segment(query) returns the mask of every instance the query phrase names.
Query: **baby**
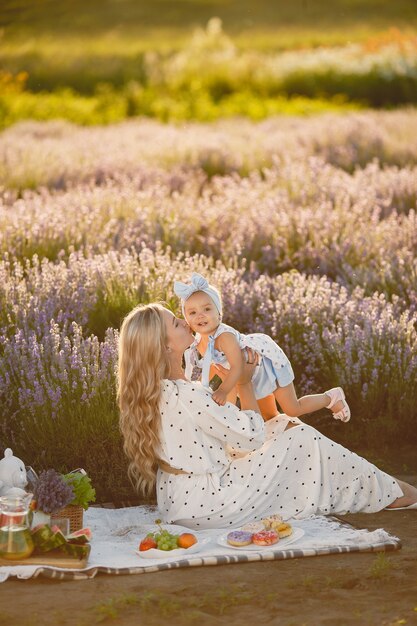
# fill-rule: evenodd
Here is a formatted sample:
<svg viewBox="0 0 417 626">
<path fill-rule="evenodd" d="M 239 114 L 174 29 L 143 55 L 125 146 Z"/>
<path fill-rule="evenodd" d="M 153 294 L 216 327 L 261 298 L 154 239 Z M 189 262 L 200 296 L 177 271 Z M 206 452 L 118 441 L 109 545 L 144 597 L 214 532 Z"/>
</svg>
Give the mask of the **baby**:
<svg viewBox="0 0 417 626">
<path fill-rule="evenodd" d="M 220 364 L 230 371 L 212 396 L 217 404 L 224 405 L 226 401 L 236 401 L 235 387 L 241 375 L 242 369 L 241 349 L 250 348 L 259 354 L 260 358 L 252 378 L 254 392 L 264 419 L 269 419 L 277 414 L 275 399 L 285 414 L 292 417 L 296 417 L 322 409 L 326 407 L 332 410 L 334 418 L 347 422 L 350 418 L 350 410 L 343 391 L 339 386 L 320 394 L 305 396 L 298 399 L 293 385 L 294 375 L 290 362 L 284 352 L 271 337 L 265 334 L 257 333 L 245 335 L 222 322 L 222 306 L 221 297 L 217 289 L 208 283 L 204 277 L 194 272 L 189 285 L 175 280 L 174 292 L 181 299 L 183 315 L 191 328 L 196 334 L 194 342 L 185 354 L 187 377 L 195 380 L 201 371 L 201 382 L 207 388 L 213 373 L 212 364 Z"/>
</svg>

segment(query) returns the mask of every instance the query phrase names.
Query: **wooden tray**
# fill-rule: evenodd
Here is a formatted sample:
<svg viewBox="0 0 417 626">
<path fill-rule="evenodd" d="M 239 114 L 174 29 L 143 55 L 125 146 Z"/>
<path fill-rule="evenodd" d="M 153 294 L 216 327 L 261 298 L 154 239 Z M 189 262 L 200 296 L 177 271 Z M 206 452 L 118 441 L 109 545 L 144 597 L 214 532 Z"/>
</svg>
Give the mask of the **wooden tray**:
<svg viewBox="0 0 417 626">
<path fill-rule="evenodd" d="M 88 555 L 81 559 L 62 553 L 64 552 L 54 550 L 44 554 L 37 554 L 21 560 L 12 560 L 0 558 L 0 566 L 27 565 L 54 566 L 54 567 L 70 569 L 84 569 L 87 565 L 88 559 Z"/>
</svg>

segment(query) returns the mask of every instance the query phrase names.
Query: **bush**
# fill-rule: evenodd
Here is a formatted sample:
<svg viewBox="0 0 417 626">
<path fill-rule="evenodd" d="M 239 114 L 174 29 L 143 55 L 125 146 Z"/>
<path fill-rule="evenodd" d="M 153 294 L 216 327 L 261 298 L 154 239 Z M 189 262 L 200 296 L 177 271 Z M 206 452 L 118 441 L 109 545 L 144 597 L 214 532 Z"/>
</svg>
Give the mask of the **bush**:
<svg viewBox="0 0 417 626">
<path fill-rule="evenodd" d="M 154 117 L 165 122 L 188 120 L 210 121 L 233 115 L 243 115 L 255 120 L 278 114 L 310 114 L 322 111 L 344 111 L 365 106 L 388 107 L 417 103 L 417 37 L 392 31 L 386 36 L 368 43 L 277 52 L 264 52 L 252 50 L 239 50 L 222 29 L 221 21 L 213 17 L 205 29 L 198 30 L 186 46 L 176 51 L 139 53 L 132 57 L 85 55 L 80 50 L 72 56 L 58 54 L 45 58 L 37 53 L 21 57 L 17 63 L 6 57 L 3 62 L 8 71 L 0 74 L 0 86 L 6 81 L 7 90 L 0 96 L 0 128 L 4 128 L 22 119 L 66 119 L 79 124 L 107 124 L 135 116 Z M 22 91 L 25 84 L 30 91 Z"/>
<path fill-rule="evenodd" d="M 194 270 L 206 275 L 223 293 L 225 321 L 245 332 L 268 332 L 286 351 L 294 366 L 298 394 L 316 392 L 342 384 L 351 403 L 353 428 L 337 429 L 327 413 L 309 418 L 327 432 L 348 444 L 396 445 L 416 441 L 417 312 L 416 217 L 417 144 L 412 133 L 417 117 L 414 111 L 324 116 L 310 120 L 272 119 L 255 125 L 241 119 L 209 125 L 164 126 L 146 121 L 83 130 L 62 122 L 20 125 L 3 133 L 0 146 L 0 389 L 0 440 L 38 470 L 53 467 L 63 474 L 77 466 L 86 468 L 101 501 L 133 497 L 119 431 L 115 391 L 117 330 L 124 315 L 139 302 L 163 300 L 178 314 L 181 310 L 172 290 L 174 279 L 186 279 Z"/>
</svg>

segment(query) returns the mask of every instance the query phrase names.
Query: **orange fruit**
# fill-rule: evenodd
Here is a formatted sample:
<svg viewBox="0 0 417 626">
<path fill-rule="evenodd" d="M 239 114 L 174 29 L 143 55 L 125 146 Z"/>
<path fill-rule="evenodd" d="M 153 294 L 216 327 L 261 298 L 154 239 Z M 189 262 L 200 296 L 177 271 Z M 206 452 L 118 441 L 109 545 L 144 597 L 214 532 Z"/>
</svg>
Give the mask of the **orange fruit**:
<svg viewBox="0 0 417 626">
<path fill-rule="evenodd" d="M 197 539 L 196 536 L 191 533 L 183 533 L 179 536 L 178 541 L 178 547 L 183 548 L 188 548 L 197 543 Z"/>
</svg>

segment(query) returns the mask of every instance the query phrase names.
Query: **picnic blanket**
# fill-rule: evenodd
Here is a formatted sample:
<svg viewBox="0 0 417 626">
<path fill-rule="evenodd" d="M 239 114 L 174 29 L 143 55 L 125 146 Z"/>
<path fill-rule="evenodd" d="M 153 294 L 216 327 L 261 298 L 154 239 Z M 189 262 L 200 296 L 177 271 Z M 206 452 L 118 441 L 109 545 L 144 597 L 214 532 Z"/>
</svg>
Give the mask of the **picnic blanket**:
<svg viewBox="0 0 417 626">
<path fill-rule="evenodd" d="M 333 517 L 314 516 L 301 520 L 290 520 L 299 539 L 280 547 L 280 543 L 267 547 L 256 547 L 252 545 L 250 550 L 245 548 L 236 549 L 219 544 L 230 529 L 213 529 L 196 532 L 200 546 L 198 551 L 185 556 L 176 556 L 175 551 L 164 553 L 163 558 L 145 558 L 136 553 L 140 540 L 149 532 L 156 530 L 155 521 L 159 516 L 156 507 L 143 505 L 118 509 L 91 507 L 84 516 L 85 526 L 89 526 L 93 533 L 90 556 L 87 567 L 81 570 L 63 569 L 52 566 L 26 565 L 0 567 L 0 583 L 13 576 L 24 579 L 42 575 L 50 578 L 67 579 L 93 578 L 97 573 L 118 574 L 138 574 L 194 566 L 216 565 L 271 560 L 275 560 L 342 553 L 398 550 L 401 546 L 400 540 L 381 529 L 371 531 L 355 528 Z M 176 532 L 182 529 L 167 524 L 163 526 Z"/>
</svg>

